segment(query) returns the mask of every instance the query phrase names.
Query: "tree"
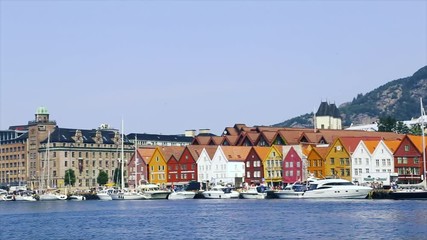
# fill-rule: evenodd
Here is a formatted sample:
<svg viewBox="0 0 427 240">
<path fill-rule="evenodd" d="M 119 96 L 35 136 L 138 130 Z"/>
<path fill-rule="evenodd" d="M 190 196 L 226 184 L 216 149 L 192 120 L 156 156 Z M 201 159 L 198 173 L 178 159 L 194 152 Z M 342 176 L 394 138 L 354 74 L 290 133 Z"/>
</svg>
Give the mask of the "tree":
<svg viewBox="0 0 427 240">
<path fill-rule="evenodd" d="M 122 168 L 116 168 L 114 172 L 114 175 L 113 180 L 116 185 L 120 185 L 121 181 L 121 171 L 120 169 Z"/>
<path fill-rule="evenodd" d="M 395 130 L 396 124 L 396 119 L 395 119 L 390 116 L 386 116 L 388 117 L 382 117 L 379 119 L 378 126 L 378 131 L 381 132 L 392 132 Z"/>
<path fill-rule="evenodd" d="M 97 178 L 97 183 L 100 185 L 105 185 L 108 181 L 108 173 L 102 170 L 100 170 L 100 171 Z"/>
<path fill-rule="evenodd" d="M 69 185 L 74 186 L 75 182 L 76 182 L 76 178 L 75 173 L 73 169 L 69 169 L 65 171 L 65 180 L 64 178 L 65 185 Z"/>
<path fill-rule="evenodd" d="M 422 135 L 422 131 L 421 126 L 420 124 L 416 124 L 414 125 L 413 125 L 409 132 L 411 134 L 416 135 L 420 135 L 418 136 Z"/>
<path fill-rule="evenodd" d="M 401 134 L 408 134 L 410 131 L 409 127 L 401 121 L 398 121 L 396 124 L 394 132 Z"/>
</svg>

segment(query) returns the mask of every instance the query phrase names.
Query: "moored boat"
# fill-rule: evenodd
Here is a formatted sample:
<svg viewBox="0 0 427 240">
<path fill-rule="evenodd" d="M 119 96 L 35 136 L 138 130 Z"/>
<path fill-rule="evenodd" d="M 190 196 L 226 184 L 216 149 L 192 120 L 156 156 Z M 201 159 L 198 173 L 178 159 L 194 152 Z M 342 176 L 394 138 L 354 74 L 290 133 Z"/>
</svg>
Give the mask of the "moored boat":
<svg viewBox="0 0 427 240">
<path fill-rule="evenodd" d="M 171 191 L 165 190 L 160 189 L 158 185 L 152 184 L 148 184 L 144 185 L 138 186 L 141 191 L 142 195 L 144 195 L 146 199 L 167 199 L 168 197 L 171 193 Z"/>
<path fill-rule="evenodd" d="M 170 200 L 181 199 L 193 199 L 195 197 L 196 193 L 197 192 L 191 191 L 173 191 L 168 195 L 168 199 Z"/>
<path fill-rule="evenodd" d="M 240 197 L 244 199 L 265 199 L 266 195 L 267 194 L 258 190 L 261 190 L 261 187 L 257 187 L 254 186 L 250 187 L 248 188 L 250 189 L 244 190 L 240 193 Z"/>
<path fill-rule="evenodd" d="M 302 199 L 311 198 L 327 198 L 346 199 L 366 198 L 372 189 L 371 187 L 355 185 L 351 182 L 347 180 L 341 179 L 323 179 L 310 182 L 306 189 L 302 186 L 297 187 L 285 190 L 280 190 L 275 192 L 275 195 L 280 198 L 304 198 Z"/>
<path fill-rule="evenodd" d="M 226 187 L 218 185 L 217 185 L 208 190 L 203 192 L 202 194 L 204 198 L 209 199 L 229 199 L 231 198 L 231 194 L 225 192 Z"/>
</svg>

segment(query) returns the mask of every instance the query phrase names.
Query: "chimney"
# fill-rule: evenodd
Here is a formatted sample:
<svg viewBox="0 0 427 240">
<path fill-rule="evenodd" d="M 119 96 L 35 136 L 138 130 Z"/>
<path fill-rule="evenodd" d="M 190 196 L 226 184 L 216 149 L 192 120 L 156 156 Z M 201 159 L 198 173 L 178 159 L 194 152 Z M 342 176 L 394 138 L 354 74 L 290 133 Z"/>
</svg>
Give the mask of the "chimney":
<svg viewBox="0 0 427 240">
<path fill-rule="evenodd" d="M 196 135 L 196 130 L 185 130 L 185 136 L 188 137 L 195 137 Z"/>
<path fill-rule="evenodd" d="M 210 129 L 199 129 L 199 134 L 210 134 Z"/>
</svg>

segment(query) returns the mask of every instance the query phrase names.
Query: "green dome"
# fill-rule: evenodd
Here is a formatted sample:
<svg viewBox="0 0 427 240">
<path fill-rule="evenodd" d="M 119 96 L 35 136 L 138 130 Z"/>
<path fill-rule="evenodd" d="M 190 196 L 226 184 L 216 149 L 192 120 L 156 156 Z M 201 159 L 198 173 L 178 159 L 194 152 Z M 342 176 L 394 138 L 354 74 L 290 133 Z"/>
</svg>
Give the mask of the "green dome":
<svg viewBox="0 0 427 240">
<path fill-rule="evenodd" d="M 48 111 L 46 107 L 39 107 L 36 112 L 36 114 L 48 114 Z"/>
</svg>

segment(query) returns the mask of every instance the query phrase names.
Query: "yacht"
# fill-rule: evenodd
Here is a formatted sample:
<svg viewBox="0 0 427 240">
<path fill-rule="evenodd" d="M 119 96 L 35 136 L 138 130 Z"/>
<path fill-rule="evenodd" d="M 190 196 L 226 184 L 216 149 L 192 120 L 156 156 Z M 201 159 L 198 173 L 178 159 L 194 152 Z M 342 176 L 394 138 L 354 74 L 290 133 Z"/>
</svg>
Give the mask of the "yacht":
<svg viewBox="0 0 427 240">
<path fill-rule="evenodd" d="M 286 199 L 291 198 L 302 198 L 303 196 L 303 195 L 307 189 L 307 185 L 303 184 L 299 184 L 295 183 L 296 184 L 290 184 L 286 186 L 283 190 L 278 190 L 274 192 L 277 198 L 282 198 Z"/>
<path fill-rule="evenodd" d="M 267 194 L 261 191 L 261 187 L 252 186 L 248 188 L 250 189 L 245 190 L 240 193 L 240 197 L 244 199 L 265 199 L 266 195 Z"/>
<path fill-rule="evenodd" d="M 142 194 L 139 192 L 135 190 L 132 190 L 124 188 L 122 189 L 113 189 L 115 190 L 111 191 L 110 196 L 112 200 L 143 200 L 147 198 Z"/>
<path fill-rule="evenodd" d="M 372 189 L 371 187 L 354 185 L 353 183 L 347 180 L 341 179 L 322 179 L 310 182 L 307 186 L 303 185 L 294 185 L 289 188 L 284 190 L 280 190 L 275 193 L 277 197 L 282 198 L 304 198 L 302 199 L 311 198 L 334 198 L 338 199 L 349 198 L 366 198 Z"/>
<path fill-rule="evenodd" d="M 19 191 L 14 195 L 15 201 L 37 201 L 37 199 L 36 199 L 31 191 Z"/>
<path fill-rule="evenodd" d="M 42 201 L 46 201 L 63 200 L 67 200 L 67 195 L 56 193 L 47 192 L 39 195 L 39 200 Z"/>
<path fill-rule="evenodd" d="M 169 194 L 168 197 L 169 200 L 182 199 L 193 199 L 195 197 L 196 193 L 197 192 L 191 191 L 186 191 L 182 190 L 184 191 L 174 191 Z"/>
<path fill-rule="evenodd" d="M 226 187 L 218 185 L 217 185 L 208 190 L 203 192 L 202 195 L 205 197 L 203 198 L 212 199 L 229 199 L 231 198 L 231 194 L 230 193 L 226 193 Z"/>
<path fill-rule="evenodd" d="M 101 189 L 103 190 L 99 190 L 96 194 L 100 201 L 101 200 L 112 200 L 112 197 L 109 195 L 112 193 L 113 189 Z"/>
<path fill-rule="evenodd" d="M 142 185 L 138 187 L 140 188 L 143 196 L 147 199 L 168 199 L 168 197 L 171 193 L 171 191 L 165 190 L 159 189 L 161 188 L 157 185 L 155 184 L 145 184 L 147 185 Z"/>
</svg>

